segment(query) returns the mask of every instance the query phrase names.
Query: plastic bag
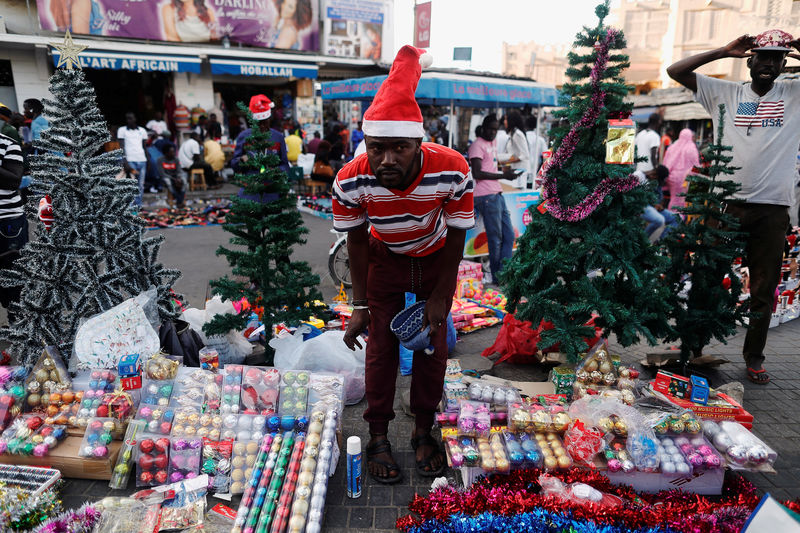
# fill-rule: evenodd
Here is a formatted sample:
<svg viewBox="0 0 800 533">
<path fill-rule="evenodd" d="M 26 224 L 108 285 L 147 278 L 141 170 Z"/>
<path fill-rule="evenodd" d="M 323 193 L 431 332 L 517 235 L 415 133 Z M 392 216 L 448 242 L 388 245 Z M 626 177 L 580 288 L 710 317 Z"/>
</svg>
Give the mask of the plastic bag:
<svg viewBox="0 0 800 533">
<path fill-rule="evenodd" d="M 234 304 L 227 300 L 223 301 L 218 295 L 206 301 L 206 306 L 204 310 L 193 308 L 185 310 L 182 317 L 199 335 L 206 347 L 216 349 L 219 355 L 219 365 L 223 366 L 228 363 L 235 364 L 242 364 L 246 356 L 252 352 L 252 346 L 240 332 L 233 330 L 222 336 L 206 336 L 202 330 L 203 326 L 217 314 L 237 314 Z"/>
<path fill-rule="evenodd" d="M 538 480 L 544 495 L 581 505 L 593 504 L 603 507 L 618 507 L 622 505 L 622 500 L 617 496 L 602 492 L 584 483 L 572 483 L 567 485 L 559 479 L 549 474 L 541 474 Z"/>
<path fill-rule="evenodd" d="M 160 348 L 158 329 L 160 325 L 157 309 L 157 293 L 155 289 L 150 289 L 113 307 L 82 322 L 77 331 L 73 347 L 73 356 L 70 360 L 70 370 L 79 370 L 93 368 L 116 368 L 121 357 L 131 353 L 150 354 L 158 352 Z"/>
<path fill-rule="evenodd" d="M 357 403 L 363 398 L 365 391 L 365 352 L 363 348 L 352 351 L 343 342 L 344 331 L 326 331 L 320 335 L 304 342 L 300 339 L 307 328 L 300 326 L 292 337 L 272 339 L 269 344 L 275 351 L 274 366 L 281 369 L 293 369 L 336 373 L 342 375 L 345 381 L 344 392 L 344 404 L 349 405 Z"/>
</svg>

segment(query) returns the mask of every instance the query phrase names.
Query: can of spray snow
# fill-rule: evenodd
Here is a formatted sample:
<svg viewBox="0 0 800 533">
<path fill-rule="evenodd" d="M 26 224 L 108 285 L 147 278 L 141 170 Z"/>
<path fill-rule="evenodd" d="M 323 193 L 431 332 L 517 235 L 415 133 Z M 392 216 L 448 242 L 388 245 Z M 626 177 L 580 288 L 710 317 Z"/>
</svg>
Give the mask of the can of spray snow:
<svg viewBox="0 0 800 533">
<path fill-rule="evenodd" d="M 347 475 L 347 495 L 351 498 L 357 498 L 361 496 L 362 486 L 362 458 L 361 441 L 358 436 L 351 436 L 346 440 L 347 463 L 346 473 Z"/>
</svg>

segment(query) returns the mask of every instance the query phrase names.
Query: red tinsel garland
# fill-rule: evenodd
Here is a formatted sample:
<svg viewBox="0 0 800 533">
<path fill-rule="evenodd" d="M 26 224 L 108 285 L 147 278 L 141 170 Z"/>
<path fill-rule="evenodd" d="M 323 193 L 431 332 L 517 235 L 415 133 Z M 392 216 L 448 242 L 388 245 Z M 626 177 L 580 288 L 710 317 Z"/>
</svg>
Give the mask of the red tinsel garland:
<svg viewBox="0 0 800 533">
<path fill-rule="evenodd" d="M 701 533 L 737 531 L 759 500 L 755 486 L 740 476 L 732 473 L 726 477 L 721 496 L 712 498 L 674 490 L 651 494 L 639 494 L 630 487 L 613 485 L 603 474 L 592 470 L 574 469 L 556 475 L 566 483 L 580 482 L 590 485 L 598 490 L 618 496 L 625 502 L 621 508 L 606 509 L 569 503 L 540 495 L 541 488 L 537 481 L 543 470 L 514 471 L 507 476 L 497 476 L 479 480 L 467 491 L 461 492 L 451 488 L 440 489 L 425 497 L 417 495 L 408 507 L 416 516 L 404 516 L 397 521 L 397 527 L 404 531 L 429 519 L 445 520 L 452 515 L 460 513 L 472 516 L 487 512 L 503 515 L 512 515 L 540 508 L 556 512 L 570 511 L 574 519 L 631 528 L 658 527 L 695 533 Z"/>
</svg>

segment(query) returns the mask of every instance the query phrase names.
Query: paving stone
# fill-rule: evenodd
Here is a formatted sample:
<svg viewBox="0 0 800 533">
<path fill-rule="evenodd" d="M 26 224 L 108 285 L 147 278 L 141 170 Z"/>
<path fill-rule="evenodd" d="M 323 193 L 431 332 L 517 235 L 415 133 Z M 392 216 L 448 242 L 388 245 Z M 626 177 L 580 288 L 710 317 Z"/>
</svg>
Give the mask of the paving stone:
<svg viewBox="0 0 800 533">
<path fill-rule="evenodd" d="M 361 507 L 357 508 L 352 508 L 350 511 L 349 528 L 366 528 L 368 529 L 373 527 L 373 519 L 375 511 L 373 507 Z"/>
<path fill-rule="evenodd" d="M 346 506 L 326 506 L 323 522 L 323 528 L 327 531 L 328 527 L 333 528 L 344 528 L 348 527 L 350 508 Z"/>
<path fill-rule="evenodd" d="M 397 518 L 399 518 L 400 514 L 398 508 L 394 507 L 375 507 L 374 529 L 379 530 L 394 530 Z"/>
</svg>

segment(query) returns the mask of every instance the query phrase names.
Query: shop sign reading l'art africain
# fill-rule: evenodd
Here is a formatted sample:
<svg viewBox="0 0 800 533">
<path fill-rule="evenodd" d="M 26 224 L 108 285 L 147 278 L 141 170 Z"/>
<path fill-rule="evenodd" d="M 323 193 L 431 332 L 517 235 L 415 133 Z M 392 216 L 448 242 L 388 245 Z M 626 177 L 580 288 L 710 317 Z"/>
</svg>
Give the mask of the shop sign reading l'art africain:
<svg viewBox="0 0 800 533">
<path fill-rule="evenodd" d="M 70 30 L 74 33 L 180 42 L 206 42 L 219 40 L 226 36 L 232 41 L 263 47 L 312 51 L 319 51 L 319 0 L 37 0 L 41 29 L 56 31 Z"/>
</svg>

